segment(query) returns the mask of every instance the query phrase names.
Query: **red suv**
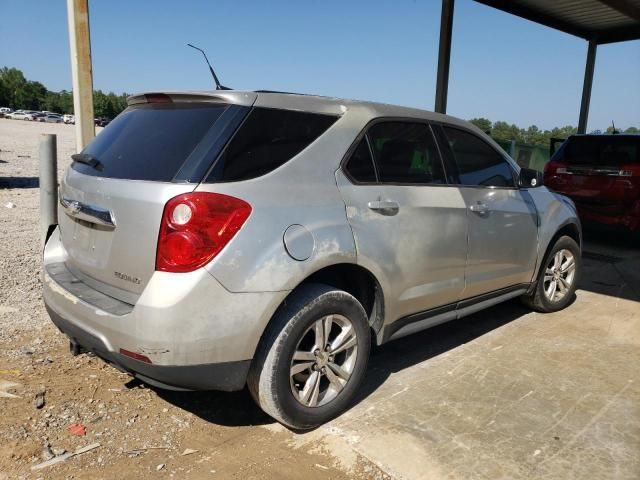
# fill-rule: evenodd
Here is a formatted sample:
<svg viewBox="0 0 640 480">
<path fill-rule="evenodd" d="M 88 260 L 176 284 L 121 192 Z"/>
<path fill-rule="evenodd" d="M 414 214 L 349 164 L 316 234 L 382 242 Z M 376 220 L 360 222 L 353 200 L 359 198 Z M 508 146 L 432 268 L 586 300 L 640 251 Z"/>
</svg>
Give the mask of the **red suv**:
<svg viewBox="0 0 640 480">
<path fill-rule="evenodd" d="M 640 231 L 640 134 L 608 134 L 606 135 L 577 135 L 569 137 L 553 155 L 544 170 L 544 183 L 551 189 L 570 197 L 575 203 L 582 221 L 586 223 L 596 223 L 624 227 L 634 232 Z"/>
</svg>

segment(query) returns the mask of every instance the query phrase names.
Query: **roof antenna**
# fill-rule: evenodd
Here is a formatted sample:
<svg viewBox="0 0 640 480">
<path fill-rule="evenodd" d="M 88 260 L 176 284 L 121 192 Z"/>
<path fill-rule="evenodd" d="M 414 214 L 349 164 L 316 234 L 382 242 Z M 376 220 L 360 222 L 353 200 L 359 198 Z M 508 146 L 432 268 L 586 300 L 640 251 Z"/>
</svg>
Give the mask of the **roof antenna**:
<svg viewBox="0 0 640 480">
<path fill-rule="evenodd" d="M 214 80 L 216 86 L 216 90 L 231 90 L 231 89 L 225 86 L 221 85 L 221 84 L 212 67 L 210 63 L 204 50 L 189 43 L 187 43 L 188 46 L 197 50 L 201 52 L 203 55 L 205 59 Z"/>
<path fill-rule="evenodd" d="M 620 131 L 616 130 L 615 124 L 613 120 L 612 121 L 612 125 L 613 131 L 612 129 L 612 134 L 618 134 L 619 132 Z"/>
</svg>

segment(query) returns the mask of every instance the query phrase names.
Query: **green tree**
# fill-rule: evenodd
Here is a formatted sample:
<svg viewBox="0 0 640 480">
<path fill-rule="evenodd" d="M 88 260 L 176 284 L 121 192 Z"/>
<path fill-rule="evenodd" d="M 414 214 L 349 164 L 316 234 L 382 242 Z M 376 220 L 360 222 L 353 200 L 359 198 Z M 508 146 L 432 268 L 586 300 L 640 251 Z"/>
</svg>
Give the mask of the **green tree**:
<svg viewBox="0 0 640 480">
<path fill-rule="evenodd" d="M 628 128 L 624 130 L 624 133 L 640 134 L 640 128 L 634 127 L 628 127 Z"/>
<path fill-rule="evenodd" d="M 25 85 L 16 92 L 15 99 L 16 104 L 20 105 L 20 108 L 34 110 L 43 110 L 44 102 L 47 92 L 47 90 L 44 85 L 36 81 L 27 81 Z"/>
<path fill-rule="evenodd" d="M 22 108 L 26 108 L 19 105 L 18 106 L 17 99 L 25 88 L 27 82 L 22 72 L 15 68 L 3 67 L 0 71 L 0 82 L 2 86 L 3 95 L 7 106 L 13 109 Z"/>
<path fill-rule="evenodd" d="M 473 124 L 483 131 L 487 132 L 491 131 L 492 126 L 492 122 L 488 119 L 484 118 L 480 117 L 482 118 L 474 118 L 468 121 Z"/>
<path fill-rule="evenodd" d="M 515 140 L 519 142 L 523 142 L 523 136 L 521 130 L 514 124 L 509 125 L 507 122 L 502 121 L 498 121 L 493 124 L 491 131 L 491 136 L 497 140 L 508 141 Z"/>
</svg>

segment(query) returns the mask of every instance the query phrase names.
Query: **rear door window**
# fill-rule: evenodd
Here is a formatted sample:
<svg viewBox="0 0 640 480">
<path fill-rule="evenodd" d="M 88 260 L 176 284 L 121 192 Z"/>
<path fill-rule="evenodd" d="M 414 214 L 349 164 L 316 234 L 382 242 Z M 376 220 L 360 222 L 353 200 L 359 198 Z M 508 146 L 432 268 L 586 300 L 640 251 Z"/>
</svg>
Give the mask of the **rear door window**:
<svg viewBox="0 0 640 480">
<path fill-rule="evenodd" d="M 255 107 L 249 114 L 247 118 L 218 159 L 205 182 L 224 182 L 246 180 L 264 175 L 274 170 L 294 157 L 318 138 L 337 120 L 336 116 L 296 111 Z"/>
<path fill-rule="evenodd" d="M 347 163 L 345 170 L 354 181 L 362 183 L 372 183 L 376 182 L 376 175 L 370 149 L 366 137 L 363 137 Z"/>
<path fill-rule="evenodd" d="M 420 123 L 390 121 L 375 124 L 369 129 L 368 133 L 376 163 L 380 182 L 387 183 L 422 184 L 445 184 L 442 165 L 438 150 L 428 125 Z"/>
<path fill-rule="evenodd" d="M 515 187 L 514 170 L 500 153 L 487 143 L 472 133 L 457 128 L 442 126 L 445 134 L 458 171 L 459 184 L 469 186 L 502 187 Z"/>
</svg>

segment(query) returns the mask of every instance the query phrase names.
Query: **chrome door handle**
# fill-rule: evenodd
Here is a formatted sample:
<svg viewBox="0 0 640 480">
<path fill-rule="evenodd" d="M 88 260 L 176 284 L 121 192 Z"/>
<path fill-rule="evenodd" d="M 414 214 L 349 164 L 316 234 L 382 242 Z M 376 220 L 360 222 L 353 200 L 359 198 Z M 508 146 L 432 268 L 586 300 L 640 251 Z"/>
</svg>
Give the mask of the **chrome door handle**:
<svg viewBox="0 0 640 480">
<path fill-rule="evenodd" d="M 374 211 L 383 215 L 391 216 L 397 214 L 399 210 L 399 204 L 393 201 L 379 201 L 374 201 L 368 202 L 367 206 L 370 210 Z"/>
<path fill-rule="evenodd" d="M 487 215 L 489 213 L 489 209 L 487 205 L 479 202 L 477 204 L 473 205 L 472 205 L 468 208 L 473 212 L 481 216 Z"/>
</svg>

